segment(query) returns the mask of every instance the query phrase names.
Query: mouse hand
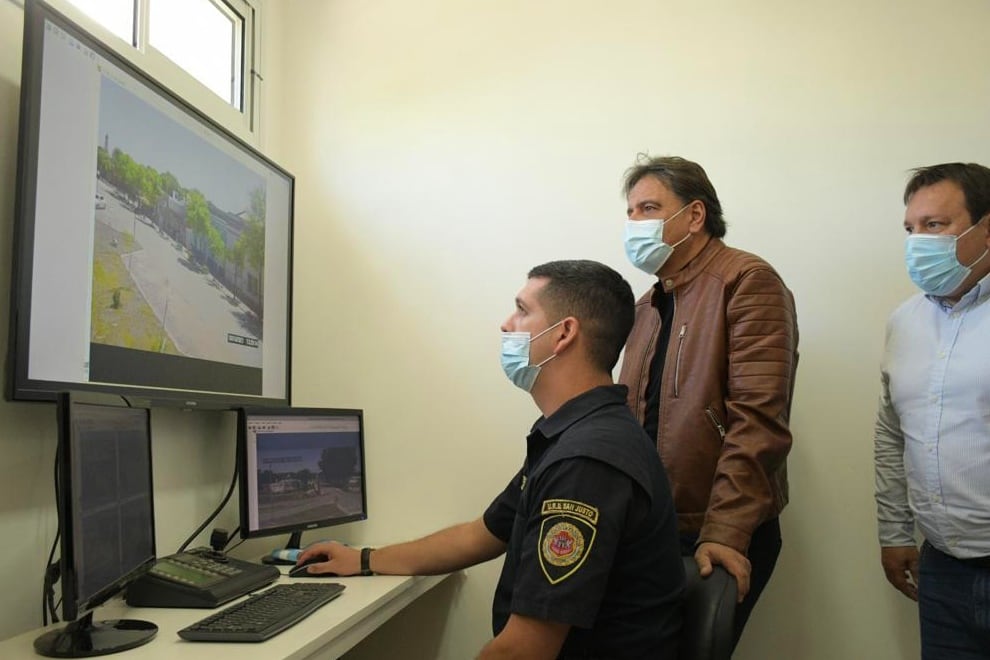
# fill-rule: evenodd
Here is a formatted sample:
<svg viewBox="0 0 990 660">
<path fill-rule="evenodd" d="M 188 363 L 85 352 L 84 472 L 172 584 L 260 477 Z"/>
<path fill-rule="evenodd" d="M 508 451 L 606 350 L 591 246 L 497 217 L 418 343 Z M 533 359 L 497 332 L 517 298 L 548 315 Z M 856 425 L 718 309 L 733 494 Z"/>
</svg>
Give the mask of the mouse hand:
<svg viewBox="0 0 990 660">
<path fill-rule="evenodd" d="M 332 573 L 342 576 L 356 575 L 360 573 L 360 551 L 335 541 L 318 542 L 306 547 L 300 554 L 297 562 L 298 566 L 317 560 L 308 567 L 309 574 Z"/>
</svg>

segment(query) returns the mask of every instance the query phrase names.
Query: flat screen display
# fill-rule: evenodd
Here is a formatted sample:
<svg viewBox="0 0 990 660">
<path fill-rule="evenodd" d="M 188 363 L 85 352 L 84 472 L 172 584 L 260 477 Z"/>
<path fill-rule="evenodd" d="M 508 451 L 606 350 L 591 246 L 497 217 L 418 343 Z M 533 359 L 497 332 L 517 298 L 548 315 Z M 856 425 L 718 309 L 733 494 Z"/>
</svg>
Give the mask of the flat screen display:
<svg viewBox="0 0 990 660">
<path fill-rule="evenodd" d="M 26 5 L 12 307 L 10 398 L 52 400 L 59 389 L 91 389 L 143 395 L 152 400 L 186 406 L 285 405 L 289 400 L 292 229 L 294 177 L 153 81 L 73 23 L 39 1 Z"/>
<path fill-rule="evenodd" d="M 293 534 L 296 539 L 303 531 L 367 518 L 363 430 L 363 416 L 360 410 L 290 408 L 281 410 L 240 410 L 238 424 L 241 507 L 241 534 L 245 538 L 283 533 Z"/>
<path fill-rule="evenodd" d="M 125 407 L 121 400 L 96 402 L 65 395 L 59 405 L 60 429 L 60 491 L 63 495 L 60 510 L 63 525 L 62 544 L 62 575 L 63 615 L 68 620 L 73 620 L 117 592 L 127 583 L 147 570 L 156 559 L 149 409 Z"/>
<path fill-rule="evenodd" d="M 61 542 L 60 577 L 62 612 L 67 625 L 48 629 L 34 640 L 34 648 L 39 654 L 52 657 L 88 657 L 118 652 L 149 642 L 159 630 L 153 622 L 130 619 L 93 620 L 93 610 L 147 572 L 155 563 L 155 534 L 149 409 L 130 407 L 122 398 L 90 393 L 62 393 L 57 396 L 58 436 L 56 489 Z"/>
</svg>

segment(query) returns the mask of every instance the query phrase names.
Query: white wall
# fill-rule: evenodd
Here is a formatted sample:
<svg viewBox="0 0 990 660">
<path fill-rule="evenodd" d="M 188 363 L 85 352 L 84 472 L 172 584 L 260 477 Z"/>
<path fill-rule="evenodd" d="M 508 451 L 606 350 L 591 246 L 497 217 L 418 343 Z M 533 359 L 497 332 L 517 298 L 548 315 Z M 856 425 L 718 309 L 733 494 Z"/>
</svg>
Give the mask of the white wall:
<svg viewBox="0 0 990 660">
<path fill-rule="evenodd" d="M 872 498 L 871 431 L 883 318 L 911 289 L 901 265 L 900 193 L 909 167 L 948 160 L 990 161 L 985 26 L 990 24 L 990 6 L 980 0 L 837 2 L 821 5 L 764 0 L 730 2 L 451 0 L 282 0 L 264 5 L 273 33 L 266 42 L 266 151 L 298 176 L 294 382 L 297 403 L 362 407 L 366 409 L 371 519 L 331 533 L 354 543 L 383 543 L 477 516 L 522 461 L 522 437 L 537 413 L 527 397 L 507 383 L 498 366 L 498 328 L 530 266 L 555 258 L 595 258 L 619 268 L 640 292 L 650 285 L 622 256 L 620 176 L 638 151 L 681 155 L 702 162 L 718 189 L 730 224 L 728 242 L 759 253 L 776 265 L 797 296 L 802 352 L 793 418 L 796 441 L 790 464 L 793 502 L 783 517 L 785 544 L 779 568 L 750 624 L 737 658 L 917 658 L 917 628 L 913 606 L 886 585 L 878 566 Z M 54 533 L 50 474 L 55 435 L 51 407 L 3 402 L 0 406 L 0 525 L 6 545 L 0 572 L 0 638 L 38 626 L 42 566 Z M 166 551 L 182 540 L 222 496 L 233 463 L 230 414 L 158 411 L 154 419 L 159 539 Z M 489 636 L 489 604 L 499 565 L 478 567 L 417 604 L 356 649 L 352 657 L 468 658 Z M 21 9 L 0 0 L 0 253 L 10 255 L 20 67 Z M 240 552 L 249 557 L 268 545 L 254 542 Z M 0 268 L 0 292 L 9 289 L 9 272 Z"/>
<path fill-rule="evenodd" d="M 627 265 L 621 249 L 621 175 L 638 151 L 682 155 L 704 164 L 718 189 L 730 224 L 728 242 L 763 255 L 778 267 L 798 299 L 802 354 L 793 417 L 796 444 L 790 461 L 792 503 L 782 519 L 785 543 L 780 565 L 736 656 L 743 658 L 907 658 L 918 656 L 915 608 L 885 583 L 878 563 L 872 495 L 872 423 L 884 318 L 912 289 L 902 266 L 901 192 L 910 167 L 950 160 L 990 161 L 985 25 L 990 24 L 990 5 L 980 0 L 801 3 L 767 0 L 692 3 L 651 1 L 393 0 L 290 0 L 279 4 L 282 40 L 279 150 L 298 180 L 295 384 L 301 397 L 323 397 L 367 408 L 372 519 L 358 533 L 372 542 L 396 539 L 478 515 L 521 461 L 523 433 L 537 412 L 499 371 L 497 329 L 530 265 L 557 258 L 592 257 L 619 267 L 640 292 L 651 282 Z M 438 658 L 466 658 L 489 636 L 488 609 L 498 565 L 471 571 L 451 605 L 417 609 L 352 654 L 357 658 L 398 657 L 417 625 L 447 617 Z"/>
<path fill-rule="evenodd" d="M 0 535 L 4 539 L 0 564 L 0 640 L 41 626 L 41 594 L 44 569 L 57 526 L 52 479 L 56 439 L 54 406 L 49 404 L 0 402 Z M 172 553 L 213 510 L 227 490 L 234 466 L 234 427 L 233 412 L 184 413 L 174 410 L 156 410 L 152 417 L 157 541 L 160 554 Z M 8 329 L 7 319 L 19 111 L 23 9 L 6 0 L 0 0 L 0 254 L 5 265 L 0 271 L 0 344 L 6 352 Z M 284 538 L 248 542 L 235 552 L 243 557 L 256 557 Z M 237 525 L 236 496 L 214 524 L 232 531 Z M 209 529 L 198 538 L 199 544 L 208 541 Z"/>
</svg>

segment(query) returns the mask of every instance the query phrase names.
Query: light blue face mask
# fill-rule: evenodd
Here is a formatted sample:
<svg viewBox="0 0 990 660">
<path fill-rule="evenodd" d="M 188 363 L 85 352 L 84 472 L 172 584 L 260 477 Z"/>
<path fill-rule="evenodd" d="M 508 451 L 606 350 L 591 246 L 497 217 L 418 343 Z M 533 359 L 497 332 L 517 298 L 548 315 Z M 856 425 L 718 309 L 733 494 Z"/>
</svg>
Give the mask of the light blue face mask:
<svg viewBox="0 0 990 660">
<path fill-rule="evenodd" d="M 969 266 L 965 266 L 958 261 L 956 249 L 958 240 L 974 229 L 979 222 L 958 236 L 945 234 L 912 234 L 907 237 L 905 245 L 905 259 L 908 272 L 913 282 L 925 293 L 935 296 L 946 296 L 956 291 L 970 273 L 973 266 L 987 255 L 988 250 Z"/>
<path fill-rule="evenodd" d="M 689 238 L 690 232 L 684 238 L 673 245 L 669 245 L 663 241 L 663 231 L 665 224 L 673 220 L 691 204 L 687 203 L 667 220 L 661 219 L 633 220 L 627 219 L 625 226 L 624 244 L 626 254 L 632 264 L 638 268 L 649 274 L 656 274 L 673 253 L 673 249 Z"/>
<path fill-rule="evenodd" d="M 551 355 L 537 365 L 530 365 L 530 348 L 531 342 L 561 324 L 563 319 L 539 333 L 535 337 L 531 337 L 529 332 L 502 332 L 501 337 L 502 341 L 501 360 L 503 370 L 510 380 L 518 387 L 527 392 L 531 391 L 543 365 L 555 358 L 556 354 Z"/>
</svg>

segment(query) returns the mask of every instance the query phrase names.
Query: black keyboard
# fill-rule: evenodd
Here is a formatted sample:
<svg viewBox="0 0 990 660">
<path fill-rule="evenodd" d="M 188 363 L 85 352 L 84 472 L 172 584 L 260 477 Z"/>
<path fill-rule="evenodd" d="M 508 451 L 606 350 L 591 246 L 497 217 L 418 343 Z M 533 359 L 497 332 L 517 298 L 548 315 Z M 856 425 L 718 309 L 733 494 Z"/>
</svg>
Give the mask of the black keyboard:
<svg viewBox="0 0 990 660">
<path fill-rule="evenodd" d="M 341 594 L 345 588 L 343 584 L 331 582 L 279 584 L 251 596 L 247 599 L 229 606 L 179 631 L 178 636 L 191 641 L 240 642 L 259 642 L 264 641 L 292 626 Z"/>
</svg>

